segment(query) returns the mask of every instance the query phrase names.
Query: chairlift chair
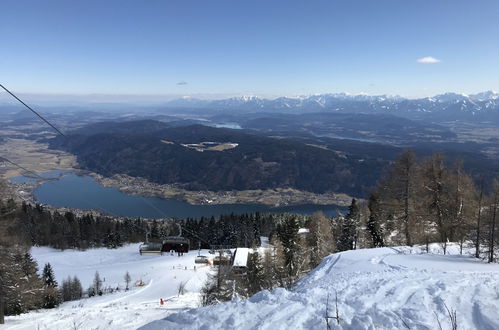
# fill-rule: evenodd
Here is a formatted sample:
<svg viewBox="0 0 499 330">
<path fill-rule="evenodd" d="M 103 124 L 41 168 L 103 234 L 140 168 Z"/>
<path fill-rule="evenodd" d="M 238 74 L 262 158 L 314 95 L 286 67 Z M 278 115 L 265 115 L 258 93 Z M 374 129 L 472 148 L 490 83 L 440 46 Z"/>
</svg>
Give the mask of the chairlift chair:
<svg viewBox="0 0 499 330">
<path fill-rule="evenodd" d="M 166 237 L 163 239 L 161 251 L 164 252 L 174 251 L 178 253 L 186 253 L 188 252 L 190 247 L 190 242 L 188 238 L 182 237 L 182 228 L 180 224 L 177 224 L 179 229 L 179 234 L 176 236 L 170 236 Z"/>
</svg>

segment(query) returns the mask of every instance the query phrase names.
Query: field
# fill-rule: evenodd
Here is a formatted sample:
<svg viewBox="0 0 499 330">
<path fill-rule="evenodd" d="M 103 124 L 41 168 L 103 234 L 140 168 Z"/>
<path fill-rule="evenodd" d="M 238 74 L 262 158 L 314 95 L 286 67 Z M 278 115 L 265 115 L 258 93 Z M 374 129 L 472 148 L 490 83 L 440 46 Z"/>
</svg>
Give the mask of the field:
<svg viewBox="0 0 499 330">
<path fill-rule="evenodd" d="M 38 142 L 32 140 L 16 138 L 5 138 L 0 145 L 0 156 L 5 157 L 31 171 L 37 173 L 41 173 L 53 170 L 65 170 L 72 169 L 76 163 L 75 157 L 67 153 L 61 151 L 48 149 L 47 144 Z M 0 177 L 5 179 L 26 174 L 18 168 L 8 163 L 4 163 L 0 169 Z"/>
</svg>

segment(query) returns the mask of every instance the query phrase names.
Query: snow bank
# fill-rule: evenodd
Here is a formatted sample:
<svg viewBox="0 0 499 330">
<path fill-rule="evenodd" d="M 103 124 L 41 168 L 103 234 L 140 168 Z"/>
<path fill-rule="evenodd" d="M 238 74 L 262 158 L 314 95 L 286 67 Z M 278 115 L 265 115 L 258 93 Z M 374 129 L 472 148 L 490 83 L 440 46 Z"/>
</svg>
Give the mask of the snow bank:
<svg viewBox="0 0 499 330">
<path fill-rule="evenodd" d="M 451 328 L 446 308 L 457 311 L 458 329 L 499 329 L 499 265 L 485 263 L 468 256 L 455 255 L 460 250 L 454 245 L 448 250 L 454 255 L 423 254 L 421 249 L 405 247 L 358 250 L 334 254 L 324 259 L 321 265 L 300 281 L 293 290 L 277 289 L 271 292 L 263 291 L 246 300 L 236 300 L 219 305 L 195 309 L 170 315 L 164 319 L 153 322 L 141 328 L 145 330 L 178 329 L 326 329 L 325 319 L 327 300 L 329 313 L 336 315 L 335 297 L 338 296 L 338 313 L 341 323 L 331 320 L 333 328 L 352 329 L 438 329 L 437 317 L 445 330 Z M 432 251 L 438 250 L 439 246 L 434 244 Z"/>
</svg>

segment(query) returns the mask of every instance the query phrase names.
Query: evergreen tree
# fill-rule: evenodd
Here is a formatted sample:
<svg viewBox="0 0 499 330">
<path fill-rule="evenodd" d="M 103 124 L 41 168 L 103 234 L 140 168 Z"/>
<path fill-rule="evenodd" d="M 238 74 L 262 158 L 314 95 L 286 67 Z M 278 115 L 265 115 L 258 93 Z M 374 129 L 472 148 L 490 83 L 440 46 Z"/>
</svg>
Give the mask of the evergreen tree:
<svg viewBox="0 0 499 330">
<path fill-rule="evenodd" d="M 260 256 L 258 252 L 254 252 L 249 254 L 248 261 L 246 276 L 246 280 L 247 296 L 251 296 L 261 290 L 265 287 L 265 276 L 263 267 L 262 262 Z"/>
<path fill-rule="evenodd" d="M 27 248 L 19 246 L 4 246 L 0 245 L 0 282 L 2 285 L 1 289 L 5 304 L 4 309 L 6 315 L 14 315 L 26 312 L 33 309 L 44 307 L 45 287 L 43 280 L 38 276 L 36 263 L 27 251 Z"/>
<path fill-rule="evenodd" d="M 368 221 L 366 227 L 370 237 L 372 247 L 383 247 L 384 245 L 383 238 L 381 230 L 382 212 L 379 197 L 379 195 L 375 192 L 370 195 L 368 202 L 368 206 L 370 213 Z"/>
<path fill-rule="evenodd" d="M 59 305 L 60 301 L 60 293 L 57 287 L 57 282 L 56 282 L 54 273 L 50 263 L 46 263 L 44 267 L 42 273 L 42 279 L 45 286 L 43 297 L 43 308 L 53 308 Z"/>
<path fill-rule="evenodd" d="M 344 217 L 340 218 L 340 231 L 337 246 L 338 250 L 341 251 L 351 250 L 356 247 L 357 233 L 357 229 L 358 223 L 360 219 L 360 211 L 355 198 L 353 198 L 351 203 L 348 214 Z"/>
<path fill-rule="evenodd" d="M 42 277 L 44 282 L 47 287 L 57 287 L 58 285 L 56 279 L 55 281 L 55 276 L 52 268 L 50 264 L 51 263 L 46 263 L 43 269 L 42 273 Z"/>
<path fill-rule="evenodd" d="M 60 304 L 60 300 L 61 294 L 59 290 L 55 287 L 50 286 L 45 288 L 43 295 L 43 303 L 42 307 L 45 308 L 54 308 Z"/>
<path fill-rule="evenodd" d="M 298 231 L 300 227 L 297 217 L 293 215 L 286 215 L 282 221 L 277 225 L 277 235 L 283 247 L 284 259 L 284 263 L 286 270 L 287 280 L 286 286 L 291 286 L 299 274 L 300 267 L 299 252 L 300 245 Z"/>
<path fill-rule="evenodd" d="M 209 274 L 206 282 L 201 291 L 201 304 L 204 306 L 213 305 L 222 302 L 231 300 L 236 297 L 236 291 L 235 278 L 232 272 L 232 267 L 221 262 L 217 267 L 217 271 L 213 274 Z"/>
</svg>

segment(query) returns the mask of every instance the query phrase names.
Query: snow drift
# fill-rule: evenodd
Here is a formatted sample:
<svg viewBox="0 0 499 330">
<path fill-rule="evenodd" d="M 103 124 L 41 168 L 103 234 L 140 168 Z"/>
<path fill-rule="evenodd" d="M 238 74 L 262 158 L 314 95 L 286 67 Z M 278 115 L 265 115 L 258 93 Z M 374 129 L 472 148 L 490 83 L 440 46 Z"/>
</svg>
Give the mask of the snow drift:
<svg viewBox="0 0 499 330">
<path fill-rule="evenodd" d="M 279 289 L 271 291 L 263 291 L 246 300 L 236 300 L 218 305 L 180 312 L 142 327 L 143 330 L 178 329 L 326 329 L 325 313 L 327 307 L 329 315 L 336 316 L 335 298 L 337 294 L 339 323 L 333 318 L 330 322 L 332 329 L 437 329 L 439 321 L 444 329 L 450 329 L 451 325 L 447 309 L 457 312 L 458 329 L 499 329 L 499 265 L 485 263 L 468 256 L 459 255 L 457 246 L 450 246 L 451 255 L 426 254 L 419 248 L 400 247 L 359 250 L 336 253 L 324 259 L 321 265 L 297 283 L 293 290 Z M 437 253 L 438 244 L 431 247 Z"/>
</svg>

